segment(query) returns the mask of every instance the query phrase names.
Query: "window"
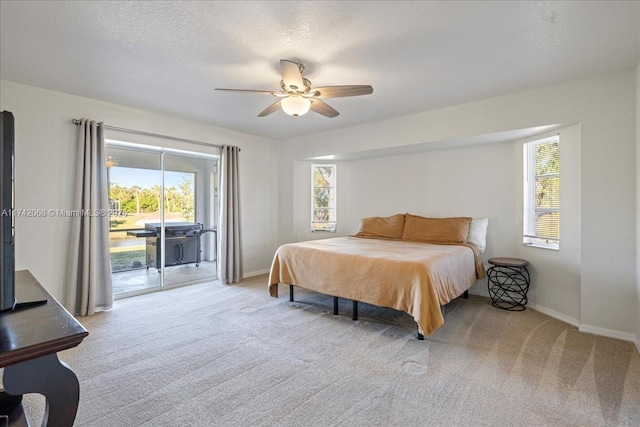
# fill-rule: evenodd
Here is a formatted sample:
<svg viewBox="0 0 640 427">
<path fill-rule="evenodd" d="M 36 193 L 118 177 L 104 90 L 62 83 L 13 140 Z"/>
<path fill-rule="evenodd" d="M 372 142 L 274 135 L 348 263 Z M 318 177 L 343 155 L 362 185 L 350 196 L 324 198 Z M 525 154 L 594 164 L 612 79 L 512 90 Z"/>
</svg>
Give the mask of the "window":
<svg viewBox="0 0 640 427">
<path fill-rule="evenodd" d="M 336 232 L 336 164 L 311 164 L 311 181 L 312 185 L 311 192 L 311 232 L 323 231 Z"/>
<path fill-rule="evenodd" d="M 559 222 L 560 218 L 559 205 L 560 175 L 559 136 L 555 136 L 524 144 L 524 207 L 523 230 L 523 244 L 533 246 L 555 249 L 559 249 Z"/>
</svg>

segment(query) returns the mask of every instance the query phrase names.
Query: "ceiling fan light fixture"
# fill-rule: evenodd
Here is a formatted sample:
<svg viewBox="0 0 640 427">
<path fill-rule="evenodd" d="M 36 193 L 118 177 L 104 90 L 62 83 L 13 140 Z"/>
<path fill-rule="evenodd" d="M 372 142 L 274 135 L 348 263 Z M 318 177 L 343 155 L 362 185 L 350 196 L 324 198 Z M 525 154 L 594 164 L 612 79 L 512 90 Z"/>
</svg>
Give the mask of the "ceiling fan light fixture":
<svg viewBox="0 0 640 427">
<path fill-rule="evenodd" d="M 281 100 L 281 104 L 282 108 L 285 113 L 294 117 L 298 117 L 304 115 L 309 111 L 311 104 L 311 100 L 298 95 L 291 95 Z"/>
<path fill-rule="evenodd" d="M 216 88 L 216 90 L 271 95 L 280 99 L 273 103 L 259 113 L 257 117 L 265 117 L 281 109 L 287 114 L 296 118 L 305 114 L 311 110 L 315 113 L 331 118 L 337 117 L 340 113 L 321 99 L 328 98 L 337 98 L 372 94 L 373 88 L 369 85 L 347 85 L 318 87 L 314 89 L 311 88 L 311 82 L 303 76 L 304 66 L 293 61 L 281 59 L 280 64 L 282 79 L 280 83 L 280 92 L 261 90 Z"/>
</svg>

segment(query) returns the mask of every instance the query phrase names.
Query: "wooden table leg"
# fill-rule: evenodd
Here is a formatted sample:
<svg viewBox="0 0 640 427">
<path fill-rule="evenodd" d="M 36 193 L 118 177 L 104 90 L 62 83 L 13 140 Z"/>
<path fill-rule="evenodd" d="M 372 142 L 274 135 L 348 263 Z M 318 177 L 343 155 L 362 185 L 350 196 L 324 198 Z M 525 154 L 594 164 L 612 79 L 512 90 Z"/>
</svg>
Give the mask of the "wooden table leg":
<svg viewBox="0 0 640 427">
<path fill-rule="evenodd" d="M 77 413 L 79 398 L 79 382 L 75 374 L 67 364 L 59 360 L 57 354 L 53 353 L 30 360 L 4 367 L 3 385 L 6 392 L 12 395 L 21 395 L 29 393 L 35 393 L 42 394 L 45 398 L 46 402 L 44 418 L 42 422 L 42 427 L 72 427 Z"/>
<path fill-rule="evenodd" d="M 21 403 L 22 399 L 22 395 L 15 396 L 7 393 L 2 389 L 0 389 L 0 426 L 17 427 L 29 427 Z"/>
</svg>

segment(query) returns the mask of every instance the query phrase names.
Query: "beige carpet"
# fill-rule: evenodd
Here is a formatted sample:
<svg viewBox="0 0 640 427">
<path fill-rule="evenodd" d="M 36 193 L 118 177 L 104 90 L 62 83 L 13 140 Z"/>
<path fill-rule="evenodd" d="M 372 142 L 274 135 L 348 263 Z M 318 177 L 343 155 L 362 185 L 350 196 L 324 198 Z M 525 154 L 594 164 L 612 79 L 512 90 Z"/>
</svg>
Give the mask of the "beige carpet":
<svg viewBox="0 0 640 427">
<path fill-rule="evenodd" d="M 268 296 L 265 275 L 239 285 L 223 286 L 217 282 L 186 287 L 117 301 L 113 311 L 80 320 L 91 333 L 80 346 L 59 355 L 76 371 L 81 383 L 81 402 L 75 426 L 476 426 L 640 426 L 640 356 L 631 343 L 578 332 L 576 328 L 531 310 L 515 313 L 494 309 L 486 298 L 474 297 L 447 305 L 446 324 L 426 341 L 415 340 L 416 326 L 408 314 L 361 304 L 359 321 L 351 321 L 351 303 L 343 301 L 340 316 L 332 316 L 332 298 L 299 289 L 293 304 L 283 295 L 278 300 Z M 31 394 L 25 399 L 28 412 L 42 411 L 42 398 Z"/>
</svg>

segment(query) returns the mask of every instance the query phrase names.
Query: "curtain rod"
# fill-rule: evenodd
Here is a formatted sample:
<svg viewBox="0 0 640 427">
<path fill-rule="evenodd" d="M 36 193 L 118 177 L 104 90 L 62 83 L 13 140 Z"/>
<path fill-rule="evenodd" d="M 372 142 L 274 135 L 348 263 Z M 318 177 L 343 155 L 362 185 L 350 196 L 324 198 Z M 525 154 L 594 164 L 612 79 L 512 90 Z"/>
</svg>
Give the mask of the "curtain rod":
<svg viewBox="0 0 640 427">
<path fill-rule="evenodd" d="M 142 131 L 135 130 L 112 126 L 106 125 L 103 124 L 103 128 L 107 129 L 148 136 L 155 137 L 189 143 L 211 147 L 222 148 L 222 146 L 220 145 L 205 142 L 187 139 L 181 138 L 158 134 Z M 72 119 L 72 123 L 75 125 L 80 125 L 83 121 L 80 119 Z"/>
</svg>

